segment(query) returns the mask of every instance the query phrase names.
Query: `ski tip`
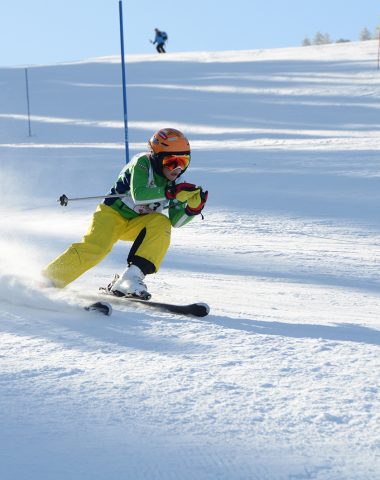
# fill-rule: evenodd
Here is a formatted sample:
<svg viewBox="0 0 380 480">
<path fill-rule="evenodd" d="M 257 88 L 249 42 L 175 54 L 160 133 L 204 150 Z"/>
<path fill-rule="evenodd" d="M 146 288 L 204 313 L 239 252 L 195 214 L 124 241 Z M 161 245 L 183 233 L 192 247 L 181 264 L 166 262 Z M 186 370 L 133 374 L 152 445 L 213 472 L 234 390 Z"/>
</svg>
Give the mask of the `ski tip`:
<svg viewBox="0 0 380 480">
<path fill-rule="evenodd" d="M 90 311 L 96 311 L 101 313 L 109 317 L 112 313 L 112 307 L 110 303 L 103 301 L 99 301 L 85 307 L 85 310 Z"/>
<path fill-rule="evenodd" d="M 203 317 L 208 315 L 210 311 L 210 308 L 208 304 L 204 303 L 197 303 L 193 306 L 196 307 L 196 316 Z"/>
<path fill-rule="evenodd" d="M 106 309 L 106 315 L 109 316 L 111 315 L 113 311 L 112 306 L 110 303 L 106 302 L 102 302 Z"/>
</svg>

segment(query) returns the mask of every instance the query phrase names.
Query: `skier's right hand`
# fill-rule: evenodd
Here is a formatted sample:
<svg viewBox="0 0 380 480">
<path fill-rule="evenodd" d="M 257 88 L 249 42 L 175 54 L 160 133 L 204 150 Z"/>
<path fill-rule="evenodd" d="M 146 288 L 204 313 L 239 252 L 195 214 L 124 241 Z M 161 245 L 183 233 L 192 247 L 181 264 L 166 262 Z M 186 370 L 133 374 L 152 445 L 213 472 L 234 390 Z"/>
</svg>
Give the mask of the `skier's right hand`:
<svg viewBox="0 0 380 480">
<path fill-rule="evenodd" d="M 200 189 L 196 185 L 185 182 L 175 184 L 169 184 L 166 188 L 165 194 L 167 199 L 171 200 L 175 199 L 181 202 L 185 202 L 194 195 L 195 192 Z"/>
</svg>

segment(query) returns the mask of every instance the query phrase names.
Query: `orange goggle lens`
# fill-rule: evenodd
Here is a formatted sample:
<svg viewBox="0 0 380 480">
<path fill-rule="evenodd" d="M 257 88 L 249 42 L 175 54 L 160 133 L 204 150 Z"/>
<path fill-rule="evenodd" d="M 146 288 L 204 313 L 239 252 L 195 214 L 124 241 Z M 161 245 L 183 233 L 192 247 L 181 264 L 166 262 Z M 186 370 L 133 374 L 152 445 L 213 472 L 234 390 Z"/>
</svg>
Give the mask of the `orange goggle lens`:
<svg viewBox="0 0 380 480">
<path fill-rule="evenodd" d="M 163 166 L 168 168 L 171 171 L 177 168 L 181 168 L 182 172 L 183 171 L 189 166 L 191 156 L 186 154 L 187 155 L 171 155 L 165 156 L 162 162 Z"/>
</svg>

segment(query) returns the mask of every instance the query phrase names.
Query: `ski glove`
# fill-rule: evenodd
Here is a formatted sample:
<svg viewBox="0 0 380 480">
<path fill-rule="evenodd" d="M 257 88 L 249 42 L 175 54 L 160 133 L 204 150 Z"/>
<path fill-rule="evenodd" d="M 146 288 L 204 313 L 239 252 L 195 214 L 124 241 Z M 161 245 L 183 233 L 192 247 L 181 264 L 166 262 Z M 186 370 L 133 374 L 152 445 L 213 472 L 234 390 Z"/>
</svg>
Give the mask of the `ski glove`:
<svg viewBox="0 0 380 480">
<path fill-rule="evenodd" d="M 187 182 L 183 182 L 178 184 L 169 184 L 166 188 L 165 194 L 166 198 L 171 200 L 175 199 L 181 202 L 186 202 L 200 188 L 195 185 Z"/>
<path fill-rule="evenodd" d="M 189 215 L 191 216 L 200 214 L 203 209 L 208 198 L 208 191 L 203 191 L 200 187 L 197 192 L 193 194 L 193 196 L 188 199 L 186 209 L 185 207 L 185 212 Z"/>
</svg>

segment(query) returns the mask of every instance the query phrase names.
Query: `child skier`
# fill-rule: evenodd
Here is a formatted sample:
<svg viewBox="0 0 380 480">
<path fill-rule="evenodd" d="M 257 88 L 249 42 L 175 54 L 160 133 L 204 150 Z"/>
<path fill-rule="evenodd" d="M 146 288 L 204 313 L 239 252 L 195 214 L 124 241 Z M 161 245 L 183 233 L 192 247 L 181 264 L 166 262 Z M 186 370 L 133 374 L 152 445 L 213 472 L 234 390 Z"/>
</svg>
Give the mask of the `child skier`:
<svg viewBox="0 0 380 480">
<path fill-rule="evenodd" d="M 190 162 L 190 146 L 186 137 L 179 131 L 172 128 L 165 128 L 154 133 L 148 143 L 149 151 L 135 156 L 122 170 L 110 193 L 125 195 L 121 198 L 105 198 L 104 202 L 98 206 L 93 216 L 92 222 L 81 242 L 72 244 L 67 250 L 48 265 L 42 273 L 55 287 L 62 288 L 99 263 L 111 250 L 116 240 L 133 241 L 127 261 L 128 265 L 120 277 L 115 279 L 109 286 L 109 291 L 118 296 L 131 296 L 146 300 L 150 298 L 144 279 L 146 275 L 157 272 L 170 244 L 171 226 L 178 227 L 186 224 L 202 211 L 208 197 L 208 192 L 193 184 L 179 181 L 179 177 L 186 171 Z M 163 214 L 164 209 L 168 209 L 168 216 Z"/>
</svg>

